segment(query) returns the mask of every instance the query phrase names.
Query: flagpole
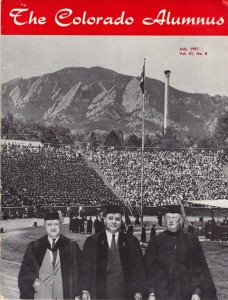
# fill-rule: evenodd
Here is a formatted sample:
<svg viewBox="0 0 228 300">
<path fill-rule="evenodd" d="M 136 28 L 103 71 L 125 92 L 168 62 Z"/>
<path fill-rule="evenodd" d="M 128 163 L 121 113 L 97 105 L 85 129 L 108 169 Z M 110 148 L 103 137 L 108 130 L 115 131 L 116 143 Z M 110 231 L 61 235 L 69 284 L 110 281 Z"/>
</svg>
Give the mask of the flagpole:
<svg viewBox="0 0 228 300">
<path fill-rule="evenodd" d="M 141 228 L 143 231 L 143 208 L 144 190 L 144 134 L 145 126 L 144 122 L 145 104 L 145 58 L 144 60 L 143 70 L 142 77 L 143 75 L 142 82 L 142 87 L 141 85 L 142 91 L 142 147 L 141 152 L 142 156 L 141 158 L 142 162 L 141 175 L 141 212 Z"/>
</svg>

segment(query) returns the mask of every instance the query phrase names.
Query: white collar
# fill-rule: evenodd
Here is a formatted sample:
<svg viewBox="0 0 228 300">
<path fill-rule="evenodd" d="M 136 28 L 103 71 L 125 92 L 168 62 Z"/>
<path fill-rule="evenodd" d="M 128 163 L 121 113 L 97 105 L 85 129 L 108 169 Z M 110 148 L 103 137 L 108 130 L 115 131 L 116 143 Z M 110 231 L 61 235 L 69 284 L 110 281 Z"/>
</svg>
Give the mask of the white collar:
<svg viewBox="0 0 228 300">
<path fill-rule="evenodd" d="M 113 234 L 115 235 L 115 239 L 116 243 L 117 243 L 119 235 L 119 231 L 115 232 L 117 233 L 110 233 L 107 229 L 106 231 L 107 241 L 110 248 L 111 246 L 112 238 Z"/>
<path fill-rule="evenodd" d="M 118 231 L 115 233 L 112 233 L 107 230 L 106 231 L 107 236 L 111 237 L 112 239 L 113 234 L 116 236 L 114 237 L 118 237 L 119 235 L 119 231 Z"/>
<path fill-rule="evenodd" d="M 53 241 L 54 239 L 53 239 L 48 236 L 48 239 L 51 246 L 52 246 Z M 57 242 L 60 236 L 59 237 L 55 239 L 55 243 Z"/>
</svg>

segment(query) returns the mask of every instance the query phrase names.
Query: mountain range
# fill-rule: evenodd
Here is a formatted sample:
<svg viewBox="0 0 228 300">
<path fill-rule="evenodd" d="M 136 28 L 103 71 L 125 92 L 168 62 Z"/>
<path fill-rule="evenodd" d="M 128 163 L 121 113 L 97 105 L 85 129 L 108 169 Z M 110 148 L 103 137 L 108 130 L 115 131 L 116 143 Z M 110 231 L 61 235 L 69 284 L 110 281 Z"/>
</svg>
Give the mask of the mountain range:
<svg viewBox="0 0 228 300">
<path fill-rule="evenodd" d="M 120 129 L 125 133 L 136 133 L 141 131 L 142 104 L 142 94 L 140 86 L 140 77 L 136 77 L 120 74 L 112 70 L 99 67 L 86 68 L 78 67 L 71 67 L 37 77 L 32 77 L 28 79 L 18 78 L 2 84 L 2 116 L 10 112 L 17 118 L 22 119 L 29 119 L 49 125 L 60 125 L 69 128 L 73 131 L 94 130 L 107 131 Z M 213 131 L 216 121 L 218 115 L 225 110 L 228 110 L 228 97 L 217 95 L 212 97 L 207 94 L 193 93 L 188 93 L 169 86 L 169 125 L 187 134 L 198 136 L 206 135 L 209 131 Z M 150 78 L 146 78 L 145 115 L 145 130 L 148 134 L 163 129 L 164 94 L 165 86 L 164 82 Z"/>
</svg>

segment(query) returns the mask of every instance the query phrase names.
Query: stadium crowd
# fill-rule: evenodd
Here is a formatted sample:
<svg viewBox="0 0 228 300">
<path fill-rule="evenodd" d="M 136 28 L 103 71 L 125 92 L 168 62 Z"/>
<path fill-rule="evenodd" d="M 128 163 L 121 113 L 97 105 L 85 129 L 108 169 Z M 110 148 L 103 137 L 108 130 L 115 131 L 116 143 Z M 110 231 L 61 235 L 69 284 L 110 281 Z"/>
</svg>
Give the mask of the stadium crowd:
<svg viewBox="0 0 228 300">
<path fill-rule="evenodd" d="M 106 186 L 102 178 L 93 168 L 89 166 L 84 156 L 79 150 L 72 146 L 52 147 L 33 147 L 29 145 L 12 145 L 8 144 L 2 146 L 2 207 L 21 207 L 32 206 L 39 211 L 44 207 L 51 206 L 100 206 L 110 204 L 121 204 L 121 200 Z M 144 155 L 144 206 L 154 206 L 174 204 L 181 202 L 186 205 L 188 200 L 215 199 L 228 199 L 228 185 L 224 175 L 222 167 L 224 155 L 221 151 L 185 150 L 173 151 L 145 150 Z M 106 178 L 118 193 L 133 206 L 138 205 L 141 197 L 141 169 L 142 163 L 141 150 L 117 150 L 110 148 L 87 151 L 89 159 L 95 162 Z"/>
<path fill-rule="evenodd" d="M 228 185 L 224 175 L 222 167 L 224 156 L 222 151 L 187 150 L 173 151 L 164 151 L 155 150 L 144 152 L 144 206 L 153 206 L 175 204 L 181 202 L 186 205 L 188 200 L 219 199 L 228 199 Z M 100 149 L 98 150 L 89 152 L 90 159 L 94 161 L 100 168 L 106 177 L 122 197 L 130 201 L 132 205 L 136 205 L 140 198 L 141 188 L 142 157 L 141 150 L 128 150 Z"/>
<path fill-rule="evenodd" d="M 111 203 L 119 203 L 118 199 L 104 183 L 102 178 L 90 167 L 89 167 L 82 154 L 77 150 L 68 146 L 59 148 L 49 147 L 36 147 L 16 145 L 6 145 L 2 147 L 2 207 L 12 207 L 29 206 L 34 205 L 39 209 L 43 206 L 58 206 L 95 205 L 105 205 Z"/>
</svg>

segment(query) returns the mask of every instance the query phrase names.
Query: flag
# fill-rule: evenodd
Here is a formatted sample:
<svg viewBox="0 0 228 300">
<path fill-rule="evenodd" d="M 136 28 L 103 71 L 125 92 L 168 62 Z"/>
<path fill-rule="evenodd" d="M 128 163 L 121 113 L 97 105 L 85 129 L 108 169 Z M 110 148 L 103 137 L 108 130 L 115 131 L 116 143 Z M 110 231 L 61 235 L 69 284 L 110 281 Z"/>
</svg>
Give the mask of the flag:
<svg viewBox="0 0 228 300">
<path fill-rule="evenodd" d="M 144 59 L 144 63 L 141 75 L 142 76 L 140 84 L 141 89 L 143 94 L 144 94 L 145 90 L 145 85 L 144 87 L 145 83 L 145 61 Z"/>
</svg>

